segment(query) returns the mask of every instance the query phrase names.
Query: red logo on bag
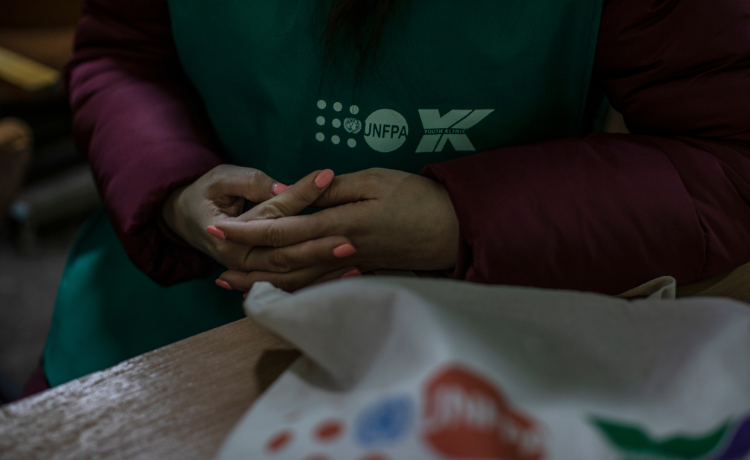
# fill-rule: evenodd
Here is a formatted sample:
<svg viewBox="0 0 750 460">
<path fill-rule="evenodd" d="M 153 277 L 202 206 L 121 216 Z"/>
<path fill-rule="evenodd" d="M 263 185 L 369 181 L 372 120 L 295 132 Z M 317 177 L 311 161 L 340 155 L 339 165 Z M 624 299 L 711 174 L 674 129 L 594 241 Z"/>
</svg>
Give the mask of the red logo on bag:
<svg viewBox="0 0 750 460">
<path fill-rule="evenodd" d="M 526 416 L 512 409 L 492 383 L 480 376 L 463 368 L 453 365 L 442 369 L 428 381 L 426 388 L 426 397 L 424 417 L 424 440 L 444 456 L 471 459 L 476 458 L 506 460 L 541 460 L 544 456 L 541 437 L 534 422 Z"/>
</svg>

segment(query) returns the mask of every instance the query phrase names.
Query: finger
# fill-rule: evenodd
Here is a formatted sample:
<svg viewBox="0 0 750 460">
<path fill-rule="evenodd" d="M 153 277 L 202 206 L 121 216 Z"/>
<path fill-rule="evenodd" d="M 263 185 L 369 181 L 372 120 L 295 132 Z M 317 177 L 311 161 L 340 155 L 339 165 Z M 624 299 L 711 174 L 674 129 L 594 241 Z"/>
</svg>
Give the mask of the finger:
<svg viewBox="0 0 750 460">
<path fill-rule="evenodd" d="M 279 195 L 262 203 L 243 214 L 235 220 L 246 221 L 261 219 L 274 219 L 283 217 L 296 215 L 309 206 L 321 196 L 330 184 L 334 177 L 333 171 L 329 169 L 313 172 L 302 179 Z"/>
<path fill-rule="evenodd" d="M 325 282 L 341 279 L 360 277 L 363 275 L 358 268 L 349 266 L 351 267 L 347 267 L 329 272 L 323 275 L 311 283 L 310 282 L 310 286 L 321 284 Z"/>
<path fill-rule="evenodd" d="M 242 261 L 238 262 L 238 269 L 246 271 L 260 271 L 282 273 L 287 273 L 302 268 L 318 264 L 327 264 L 336 265 L 356 253 L 356 249 L 347 238 L 338 236 L 330 237 L 307 241 L 297 244 L 278 248 L 262 247 L 255 247 L 244 256 Z"/>
<path fill-rule="evenodd" d="M 329 229 L 336 223 L 336 219 L 330 217 L 323 211 L 310 215 L 294 216 L 275 219 L 255 220 L 243 222 L 232 219 L 228 219 L 218 222 L 214 226 L 226 240 L 242 245 L 255 246 L 264 246 L 278 248 L 328 236 Z"/>
<path fill-rule="evenodd" d="M 232 165 L 222 165 L 215 168 L 210 172 L 214 175 L 213 182 L 211 186 L 212 192 L 223 195 L 243 197 L 244 198 L 257 203 L 263 202 L 272 198 L 285 189 L 287 186 L 276 181 L 263 172 L 253 168 L 249 168 Z"/>
<path fill-rule="evenodd" d="M 249 291 L 255 283 L 262 281 L 270 282 L 276 287 L 288 292 L 292 292 L 307 286 L 325 274 L 337 268 L 320 264 L 315 266 L 308 267 L 287 273 L 278 273 L 255 271 L 251 272 L 229 271 L 222 273 L 216 283 L 223 287 L 227 285 L 233 289 L 244 291 Z"/>
<path fill-rule="evenodd" d="M 329 187 L 311 205 L 315 207 L 319 207 L 323 208 L 337 206 L 348 203 L 360 201 L 370 198 L 370 194 L 372 193 L 370 179 L 365 179 L 371 175 L 364 172 L 357 172 L 334 177 Z"/>
</svg>

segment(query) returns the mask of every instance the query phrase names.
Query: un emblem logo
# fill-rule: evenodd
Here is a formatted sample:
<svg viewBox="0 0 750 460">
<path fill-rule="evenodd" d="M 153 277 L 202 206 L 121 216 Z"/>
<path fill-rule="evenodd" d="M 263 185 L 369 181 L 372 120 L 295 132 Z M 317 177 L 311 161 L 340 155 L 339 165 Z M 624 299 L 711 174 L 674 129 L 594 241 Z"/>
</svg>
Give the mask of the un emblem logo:
<svg viewBox="0 0 750 460">
<path fill-rule="evenodd" d="M 349 117 L 344 120 L 344 127 L 347 132 L 352 134 L 356 134 L 360 132 L 362 128 L 362 123 L 358 119 Z"/>
</svg>

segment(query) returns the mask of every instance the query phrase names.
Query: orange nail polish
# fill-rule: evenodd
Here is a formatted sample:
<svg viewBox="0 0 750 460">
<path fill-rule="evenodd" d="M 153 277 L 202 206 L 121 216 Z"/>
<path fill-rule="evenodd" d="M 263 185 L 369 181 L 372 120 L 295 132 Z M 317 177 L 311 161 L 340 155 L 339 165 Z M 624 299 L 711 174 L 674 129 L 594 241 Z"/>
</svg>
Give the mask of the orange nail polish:
<svg viewBox="0 0 750 460">
<path fill-rule="evenodd" d="M 359 270 L 355 269 L 353 269 L 341 276 L 341 278 L 357 277 L 362 276 L 361 272 Z"/>
<path fill-rule="evenodd" d="M 343 244 L 333 249 L 333 255 L 338 258 L 342 258 L 347 257 L 357 252 L 357 250 L 350 244 Z"/>
<path fill-rule="evenodd" d="M 280 183 L 276 183 L 273 187 L 273 193 L 274 195 L 278 195 L 288 188 L 290 187 L 288 186 Z"/>
<path fill-rule="evenodd" d="M 233 289 L 229 283 L 223 280 L 219 279 L 218 278 L 215 282 L 217 285 L 225 289 L 229 290 L 233 290 Z"/>
<path fill-rule="evenodd" d="M 226 240 L 226 236 L 224 232 L 214 226 L 208 226 L 206 230 L 211 235 L 217 238 L 222 240 Z"/>
<path fill-rule="evenodd" d="M 321 189 L 327 186 L 332 180 L 334 176 L 334 171 L 327 169 L 318 174 L 318 175 L 315 179 L 315 184 Z"/>
</svg>

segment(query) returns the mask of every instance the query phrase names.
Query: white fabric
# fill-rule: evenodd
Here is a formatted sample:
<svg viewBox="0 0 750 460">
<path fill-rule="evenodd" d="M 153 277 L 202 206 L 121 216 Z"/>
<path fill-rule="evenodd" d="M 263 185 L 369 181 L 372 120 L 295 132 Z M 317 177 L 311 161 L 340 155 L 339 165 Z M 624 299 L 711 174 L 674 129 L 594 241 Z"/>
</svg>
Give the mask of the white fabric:
<svg viewBox="0 0 750 460">
<path fill-rule="evenodd" d="M 739 302 L 713 298 L 662 300 L 674 295 L 674 280 L 660 279 L 632 294 L 654 298 L 633 301 L 589 293 L 481 285 L 453 281 L 410 278 L 362 278 L 329 283 L 290 295 L 266 283 L 257 283 L 244 304 L 247 314 L 257 323 L 300 348 L 305 354 L 260 398 L 233 431 L 217 457 L 222 460 L 270 458 L 304 460 L 317 453 L 320 459 L 430 459 L 434 458 L 595 460 L 707 458 L 727 460 L 731 449 L 742 451 L 742 436 L 750 427 L 750 307 Z M 693 454 L 713 444 L 700 458 Z M 602 426 L 616 427 L 609 433 Z"/>
</svg>

